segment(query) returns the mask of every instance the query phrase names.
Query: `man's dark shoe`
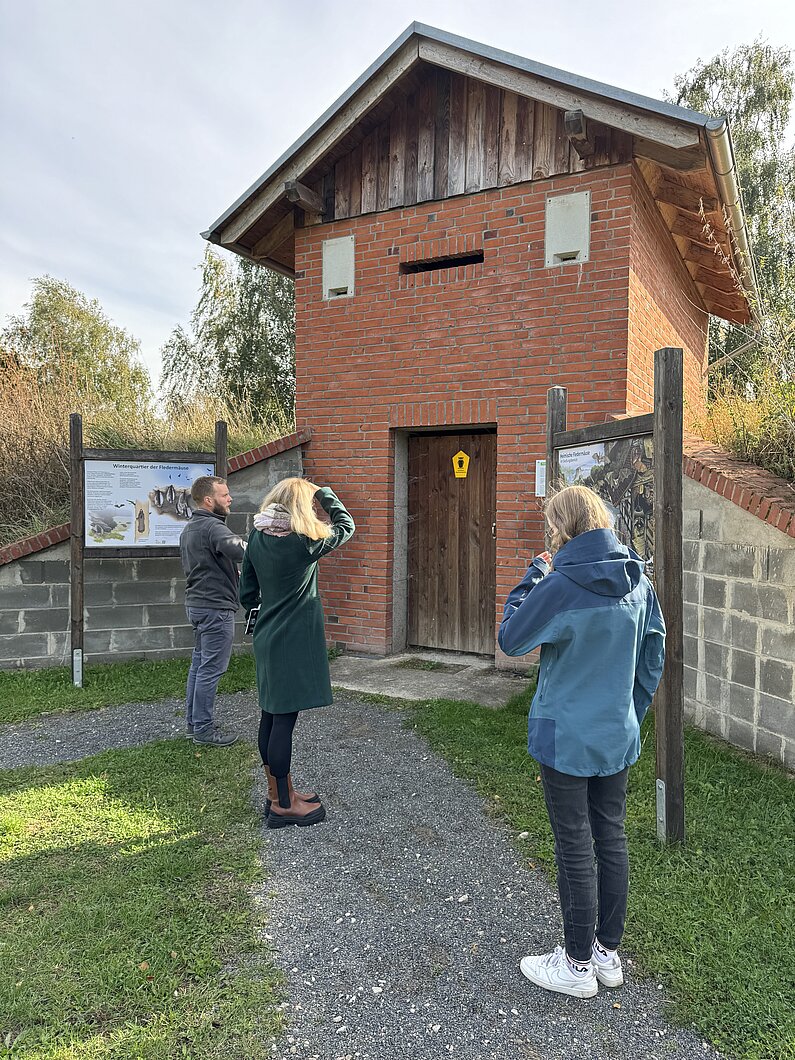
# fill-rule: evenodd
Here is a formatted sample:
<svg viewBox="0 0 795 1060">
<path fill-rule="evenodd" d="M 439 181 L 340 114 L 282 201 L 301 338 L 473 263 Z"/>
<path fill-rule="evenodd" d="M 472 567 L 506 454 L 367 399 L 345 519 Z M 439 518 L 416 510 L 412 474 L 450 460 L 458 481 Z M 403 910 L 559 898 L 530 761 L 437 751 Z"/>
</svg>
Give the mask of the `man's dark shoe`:
<svg viewBox="0 0 795 1060">
<path fill-rule="evenodd" d="M 218 730 L 211 727 L 207 727 L 201 730 L 195 730 L 193 736 L 193 742 L 198 745 L 203 746 L 226 747 L 236 743 L 237 737 L 222 733 Z"/>
<path fill-rule="evenodd" d="M 188 724 L 185 731 L 185 735 L 188 739 L 192 739 L 194 734 L 194 729 L 192 724 Z"/>
</svg>

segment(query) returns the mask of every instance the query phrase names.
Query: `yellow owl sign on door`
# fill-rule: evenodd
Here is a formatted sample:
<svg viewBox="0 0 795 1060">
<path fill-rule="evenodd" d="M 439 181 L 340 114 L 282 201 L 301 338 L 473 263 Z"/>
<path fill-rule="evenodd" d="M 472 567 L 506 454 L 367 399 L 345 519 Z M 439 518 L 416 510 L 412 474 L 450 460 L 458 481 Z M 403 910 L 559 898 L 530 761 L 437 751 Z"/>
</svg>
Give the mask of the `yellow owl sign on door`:
<svg viewBox="0 0 795 1060">
<path fill-rule="evenodd" d="M 467 475 L 470 458 L 466 453 L 460 451 L 453 456 L 452 460 L 455 477 L 465 479 Z"/>
</svg>

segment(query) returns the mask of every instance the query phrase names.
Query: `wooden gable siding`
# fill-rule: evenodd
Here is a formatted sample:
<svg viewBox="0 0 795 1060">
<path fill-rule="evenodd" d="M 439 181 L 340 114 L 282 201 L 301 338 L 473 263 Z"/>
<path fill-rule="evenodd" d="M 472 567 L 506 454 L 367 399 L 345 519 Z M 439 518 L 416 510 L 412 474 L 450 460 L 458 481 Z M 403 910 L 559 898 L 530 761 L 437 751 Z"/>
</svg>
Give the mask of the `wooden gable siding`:
<svg viewBox="0 0 795 1060">
<path fill-rule="evenodd" d="M 324 201 L 323 215 L 305 215 L 303 210 L 282 199 L 265 212 L 234 247 L 260 260 L 268 257 L 270 265 L 294 267 L 294 233 L 275 229 L 286 215 L 293 215 L 295 227 L 339 220 L 456 196 L 631 161 L 633 154 L 633 135 L 595 122 L 588 123 L 594 151 L 582 160 L 566 136 L 563 111 L 549 104 L 422 62 L 407 72 L 343 138 L 300 179 Z"/>
<path fill-rule="evenodd" d="M 544 104 L 454 73 L 428 66 L 407 95 L 397 91 L 392 112 L 366 134 L 362 141 L 337 160 L 327 174 L 312 185 L 325 200 L 324 222 L 434 200 L 632 160 L 632 136 L 617 130 L 595 126 L 595 153 L 583 162 L 571 146 L 564 130 L 564 112 Z"/>
</svg>

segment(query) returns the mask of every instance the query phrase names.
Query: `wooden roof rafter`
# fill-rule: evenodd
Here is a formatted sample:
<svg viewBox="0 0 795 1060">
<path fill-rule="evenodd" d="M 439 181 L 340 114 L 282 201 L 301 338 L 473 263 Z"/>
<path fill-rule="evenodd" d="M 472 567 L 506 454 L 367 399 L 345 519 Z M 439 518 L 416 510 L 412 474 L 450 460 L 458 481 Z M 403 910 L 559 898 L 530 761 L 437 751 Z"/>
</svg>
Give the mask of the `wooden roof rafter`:
<svg viewBox="0 0 795 1060">
<path fill-rule="evenodd" d="M 739 281 L 732 251 L 732 242 L 722 206 L 716 194 L 714 179 L 707 158 L 702 170 L 695 173 L 671 170 L 644 158 L 638 160 L 638 166 L 660 213 L 689 272 L 708 312 L 739 323 L 747 323 L 749 319 L 747 295 Z"/>
</svg>

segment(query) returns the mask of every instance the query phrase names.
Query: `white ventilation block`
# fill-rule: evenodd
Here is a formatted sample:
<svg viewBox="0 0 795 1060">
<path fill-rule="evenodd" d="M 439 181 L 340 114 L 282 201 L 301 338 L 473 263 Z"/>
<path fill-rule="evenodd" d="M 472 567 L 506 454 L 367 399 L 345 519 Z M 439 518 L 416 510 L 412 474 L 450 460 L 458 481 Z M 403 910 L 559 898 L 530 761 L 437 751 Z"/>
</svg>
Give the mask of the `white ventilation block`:
<svg viewBox="0 0 795 1060">
<path fill-rule="evenodd" d="M 590 241 L 591 191 L 580 192 L 547 197 L 545 209 L 545 267 L 589 261 Z"/>
<path fill-rule="evenodd" d="M 345 297 L 352 297 L 354 293 L 355 265 L 355 250 L 354 235 L 324 240 L 322 247 L 322 274 L 323 298 L 329 300 Z"/>
</svg>

